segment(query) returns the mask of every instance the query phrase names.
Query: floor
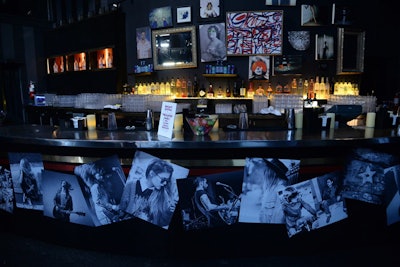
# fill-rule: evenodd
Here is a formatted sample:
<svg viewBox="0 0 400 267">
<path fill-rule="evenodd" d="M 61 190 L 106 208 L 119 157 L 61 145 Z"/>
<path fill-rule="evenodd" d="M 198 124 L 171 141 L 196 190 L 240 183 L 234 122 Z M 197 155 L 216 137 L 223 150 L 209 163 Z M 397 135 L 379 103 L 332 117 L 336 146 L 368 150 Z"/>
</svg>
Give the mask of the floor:
<svg viewBox="0 0 400 267">
<path fill-rule="evenodd" d="M 289 266 L 313 266 L 317 267 L 326 266 L 399 266 L 399 261 L 398 256 L 400 245 L 368 246 L 360 248 L 341 250 L 338 243 L 338 250 L 332 250 L 316 254 L 312 252 L 312 246 L 310 246 L 310 253 L 306 254 L 298 254 L 291 252 L 282 252 L 282 255 L 272 255 L 267 257 L 253 258 L 233 258 L 207 259 L 206 255 L 195 259 L 146 258 L 136 257 L 124 254 L 108 253 L 96 251 L 78 249 L 54 244 L 8 232 L 4 232 L 0 230 L 0 258 L 1 266 L 39 266 L 43 267 L 52 266 L 56 266 L 60 267 L 67 266 L 94 266 L 99 267 L 114 266 L 132 266 L 149 267 L 162 266 L 166 267 L 207 266 L 234 266 L 259 267 L 278 266 L 282 267 Z"/>
</svg>

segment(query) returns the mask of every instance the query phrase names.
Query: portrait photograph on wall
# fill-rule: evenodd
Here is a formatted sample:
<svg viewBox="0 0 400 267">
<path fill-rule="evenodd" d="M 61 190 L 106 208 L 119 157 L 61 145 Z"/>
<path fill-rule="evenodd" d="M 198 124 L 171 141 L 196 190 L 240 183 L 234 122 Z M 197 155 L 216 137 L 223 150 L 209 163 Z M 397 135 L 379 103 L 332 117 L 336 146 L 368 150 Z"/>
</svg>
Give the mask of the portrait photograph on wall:
<svg viewBox="0 0 400 267">
<path fill-rule="evenodd" d="M 281 55 L 282 53 L 283 10 L 270 10 L 266 11 L 254 11 L 232 12 L 226 12 L 226 27 L 227 49 L 227 56 L 234 56 L 265 55 Z"/>
<path fill-rule="evenodd" d="M 206 20 L 211 19 L 211 20 L 214 19 L 220 18 L 222 13 L 221 10 L 222 5 L 221 5 L 223 0 L 200 0 L 200 19 Z"/>
<path fill-rule="evenodd" d="M 172 10 L 170 6 L 166 6 L 164 7 L 156 8 L 151 10 L 149 14 L 149 22 L 151 29 L 164 28 L 173 26 L 172 15 Z"/>
<path fill-rule="evenodd" d="M 199 25 L 199 38 L 201 54 L 201 62 L 221 61 L 220 60 L 224 61 L 227 59 L 227 55 L 225 39 L 225 23 L 220 23 Z"/>
<path fill-rule="evenodd" d="M 356 17 L 355 10 L 354 6 L 353 6 L 349 4 L 343 4 L 333 3 L 332 10 L 332 24 L 339 25 L 352 25 L 355 21 Z"/>
<path fill-rule="evenodd" d="M 248 78 L 251 80 L 267 80 L 269 79 L 270 65 L 270 56 L 249 56 L 249 74 Z"/>
<path fill-rule="evenodd" d="M 137 55 L 137 59 L 144 59 L 151 58 L 152 56 L 151 36 L 151 31 L 150 27 L 142 27 L 136 29 L 136 39 Z"/>
<path fill-rule="evenodd" d="M 315 60 L 333 60 L 334 58 L 334 37 L 325 34 L 321 35 L 316 34 L 315 41 L 316 41 L 315 48 Z"/>
<path fill-rule="evenodd" d="M 296 0 L 266 0 L 265 4 L 268 5 L 285 6 L 296 6 Z"/>
<path fill-rule="evenodd" d="M 176 20 L 177 18 L 177 23 L 187 23 L 191 22 L 191 7 L 189 6 L 185 6 L 187 7 L 178 7 L 177 10 L 177 15 Z"/>
<path fill-rule="evenodd" d="M 302 55 L 284 55 L 280 56 L 276 56 L 272 57 L 273 61 L 272 66 L 272 74 L 273 76 L 278 75 L 288 75 L 301 74 L 302 62 Z"/>
<path fill-rule="evenodd" d="M 305 4 L 301 5 L 301 26 L 316 26 L 327 25 L 331 24 L 332 14 L 332 7 L 327 5 L 303 5 Z"/>
</svg>

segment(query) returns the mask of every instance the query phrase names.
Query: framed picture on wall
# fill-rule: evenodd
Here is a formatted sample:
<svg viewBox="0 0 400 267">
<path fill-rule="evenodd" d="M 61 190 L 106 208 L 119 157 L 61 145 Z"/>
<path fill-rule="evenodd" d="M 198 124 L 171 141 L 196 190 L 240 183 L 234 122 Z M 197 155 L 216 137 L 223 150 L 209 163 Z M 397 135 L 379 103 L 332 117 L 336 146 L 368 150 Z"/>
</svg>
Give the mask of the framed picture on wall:
<svg viewBox="0 0 400 267">
<path fill-rule="evenodd" d="M 200 19 L 205 20 L 209 20 L 218 19 L 222 17 L 222 1 L 224 0 L 200 0 L 200 13 L 199 15 Z"/>
<path fill-rule="evenodd" d="M 166 6 L 164 7 L 156 8 L 151 10 L 149 14 L 149 20 L 150 28 L 153 29 L 171 27 L 173 26 L 172 19 L 172 10 L 170 6 Z"/>
<path fill-rule="evenodd" d="M 227 56 L 234 56 L 265 55 L 281 55 L 282 53 L 283 10 L 267 10 L 263 11 L 252 11 L 230 12 L 226 12 L 226 27 L 227 49 Z"/>
<path fill-rule="evenodd" d="M 334 37 L 325 34 L 321 35 L 316 34 L 315 41 L 315 60 L 333 60 L 334 58 Z"/>
<path fill-rule="evenodd" d="M 302 55 L 284 55 L 280 56 L 274 56 L 273 59 L 272 74 L 273 76 L 280 75 L 292 75 L 301 74 L 302 62 Z"/>
<path fill-rule="evenodd" d="M 330 6 L 320 5 L 301 5 L 301 26 L 314 26 L 329 25 L 331 22 L 332 11 Z"/>
<path fill-rule="evenodd" d="M 187 23 L 191 22 L 191 7 L 189 6 L 185 6 L 187 7 L 178 7 L 177 10 L 177 15 L 176 20 L 177 18 L 177 23 Z"/>
<path fill-rule="evenodd" d="M 153 57 L 152 56 L 151 41 L 151 32 L 150 27 L 141 27 L 136 29 L 136 39 L 137 55 L 137 59 L 145 59 Z"/>
<path fill-rule="evenodd" d="M 266 0 L 265 4 L 268 5 L 285 6 L 296 6 L 296 0 Z"/>
<path fill-rule="evenodd" d="M 225 23 L 221 22 L 222 23 L 207 24 L 203 25 L 199 25 L 199 38 L 201 54 L 201 62 L 221 61 L 225 61 L 227 58 L 226 46 L 225 37 Z"/>
<path fill-rule="evenodd" d="M 332 24 L 339 25 L 352 25 L 354 22 L 356 16 L 355 15 L 355 11 L 353 6 L 346 4 L 347 5 L 341 4 L 333 3 L 332 10 Z"/>
<path fill-rule="evenodd" d="M 249 56 L 249 77 L 248 75 L 249 80 L 268 80 L 269 78 L 270 64 L 270 56 Z"/>
</svg>

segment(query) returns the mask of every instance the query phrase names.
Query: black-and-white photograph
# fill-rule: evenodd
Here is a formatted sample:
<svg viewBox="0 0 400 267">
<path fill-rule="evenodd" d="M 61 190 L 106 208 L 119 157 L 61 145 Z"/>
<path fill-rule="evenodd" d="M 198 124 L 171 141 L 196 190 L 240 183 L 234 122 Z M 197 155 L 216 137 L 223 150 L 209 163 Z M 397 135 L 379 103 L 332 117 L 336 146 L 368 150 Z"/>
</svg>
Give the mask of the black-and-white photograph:
<svg viewBox="0 0 400 267">
<path fill-rule="evenodd" d="M 217 23 L 211 24 L 199 25 L 200 44 L 201 56 L 201 62 L 221 61 L 225 61 L 227 58 L 227 53 L 225 39 L 225 23 Z"/>
<path fill-rule="evenodd" d="M 395 165 L 384 170 L 385 178 L 385 183 L 386 187 L 385 192 L 386 215 L 387 221 L 387 225 L 391 225 L 400 221 L 400 165 Z"/>
<path fill-rule="evenodd" d="M 211 228 L 231 225 L 237 223 L 238 219 L 241 202 L 241 188 L 243 180 L 243 171 L 235 171 L 222 173 L 190 177 L 186 179 L 178 181 L 178 189 L 180 197 L 179 205 L 180 203 L 183 226 L 185 231 Z"/>
<path fill-rule="evenodd" d="M 200 0 L 200 14 L 199 14 L 201 19 L 210 19 L 217 18 L 221 16 L 221 12 L 220 7 L 221 7 L 220 2 L 223 0 Z"/>
<path fill-rule="evenodd" d="M 9 213 L 13 213 L 14 207 L 14 196 L 12 179 L 11 175 L 11 171 L 4 166 L 0 166 L 0 209 L 5 211 Z"/>
<path fill-rule="evenodd" d="M 191 22 L 191 7 L 189 6 L 185 6 L 187 7 L 178 7 L 177 10 L 177 23 L 187 23 Z"/>
<path fill-rule="evenodd" d="M 342 195 L 343 181 L 343 173 L 339 171 L 335 171 L 312 179 L 312 182 L 318 183 L 318 188 L 316 188 L 316 194 L 317 210 L 319 223 L 319 227 L 334 223 L 344 219 L 348 217 L 347 211 L 347 207 L 345 199 Z"/>
<path fill-rule="evenodd" d="M 344 4 L 333 3 L 332 12 L 333 10 L 332 20 L 332 24 L 345 26 L 346 25 L 350 25 L 354 24 L 357 16 L 356 15 L 354 6 L 348 3 Z"/>
<path fill-rule="evenodd" d="M 150 28 L 153 29 L 164 28 L 173 26 L 172 15 L 172 11 L 171 6 L 164 6 L 166 7 L 155 8 L 151 10 L 149 14 L 149 18 Z"/>
<path fill-rule="evenodd" d="M 119 206 L 120 212 L 124 220 L 134 218 L 138 218 L 168 230 L 174 212 L 179 199 L 177 184 L 176 180 L 187 178 L 189 173 L 189 169 L 180 166 L 166 161 L 141 151 L 136 151 L 123 193 L 121 199 Z"/>
<path fill-rule="evenodd" d="M 301 4 L 301 26 L 316 26 L 327 25 L 331 24 L 332 13 L 331 6 L 323 5 L 307 5 L 303 4 L 302 6 Z"/>
<path fill-rule="evenodd" d="M 41 153 L 26 153 L 10 152 L 8 155 L 10 164 L 10 168 L 13 184 L 16 207 L 21 208 L 37 210 L 43 210 L 42 174 L 44 167 Z"/>
<path fill-rule="evenodd" d="M 104 158 L 103 158 L 93 162 L 80 165 L 74 168 L 74 173 L 78 178 L 82 192 L 95 225 L 96 226 L 106 225 L 120 221 L 119 202 L 121 198 L 124 188 L 126 182 L 126 178 L 119 159 L 116 155 Z"/>
<path fill-rule="evenodd" d="M 358 148 L 353 150 L 353 152 L 348 157 L 344 172 L 344 179 L 343 196 L 346 198 L 362 201 L 374 204 L 381 204 L 385 202 L 385 169 L 398 164 L 398 156 L 365 148 Z"/>
<path fill-rule="evenodd" d="M 341 193 L 343 177 L 342 172 L 336 171 L 295 184 L 288 186 L 282 190 L 278 191 L 278 197 L 281 203 L 287 232 L 289 237 L 302 233 L 305 233 L 337 222 L 348 218 L 347 207 L 344 197 Z"/>
<path fill-rule="evenodd" d="M 315 49 L 315 60 L 333 60 L 334 58 L 334 37 L 326 34 L 320 35 L 316 34 L 315 41 L 316 42 Z"/>
<path fill-rule="evenodd" d="M 296 0 L 266 0 L 265 4 L 267 5 L 280 6 L 296 6 Z"/>
<path fill-rule="evenodd" d="M 300 160 L 296 159 L 259 158 L 246 158 L 242 190 L 242 198 L 241 209 L 239 217 L 239 222 L 254 223 L 284 224 L 284 216 L 282 210 L 281 202 L 278 197 L 277 192 L 284 189 L 286 186 L 291 185 L 297 182 L 300 168 Z"/>
<path fill-rule="evenodd" d="M 70 174 L 46 170 L 44 170 L 42 180 L 43 178 L 43 204 L 44 206 L 43 215 L 52 218 L 65 222 L 74 223 L 89 226 L 94 226 L 92 218 L 89 212 L 88 207 L 80 187 L 77 176 Z"/>
</svg>

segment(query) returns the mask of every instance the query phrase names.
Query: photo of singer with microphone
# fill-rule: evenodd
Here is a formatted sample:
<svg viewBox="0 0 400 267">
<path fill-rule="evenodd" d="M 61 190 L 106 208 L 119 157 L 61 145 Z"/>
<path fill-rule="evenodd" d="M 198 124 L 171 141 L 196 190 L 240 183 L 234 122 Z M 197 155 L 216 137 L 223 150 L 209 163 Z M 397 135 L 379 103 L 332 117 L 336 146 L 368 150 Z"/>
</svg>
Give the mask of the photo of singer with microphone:
<svg viewBox="0 0 400 267">
<path fill-rule="evenodd" d="M 182 207 L 182 217 L 185 230 L 200 229 L 230 225 L 237 223 L 238 219 L 240 204 L 240 199 L 241 187 L 243 179 L 243 171 L 235 171 L 226 173 L 192 177 L 177 182 L 180 199 L 180 203 Z"/>
</svg>

